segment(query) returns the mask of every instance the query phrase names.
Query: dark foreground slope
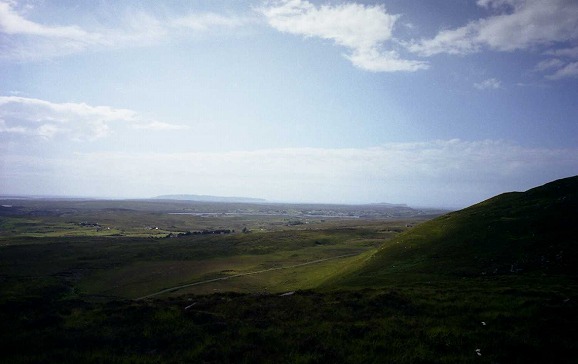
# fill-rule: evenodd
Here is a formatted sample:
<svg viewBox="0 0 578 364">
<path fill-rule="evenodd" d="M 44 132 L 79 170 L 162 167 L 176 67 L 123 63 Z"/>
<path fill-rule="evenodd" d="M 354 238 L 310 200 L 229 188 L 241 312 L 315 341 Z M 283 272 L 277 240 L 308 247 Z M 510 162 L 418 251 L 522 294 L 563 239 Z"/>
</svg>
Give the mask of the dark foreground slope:
<svg viewBox="0 0 578 364">
<path fill-rule="evenodd" d="M 505 194 L 458 212 L 422 224 L 394 238 L 375 253 L 359 260 L 324 289 L 273 294 L 254 293 L 250 294 L 224 293 L 200 296 L 186 295 L 166 299 L 91 301 L 76 292 L 72 283 L 56 275 L 39 282 L 33 275 L 17 279 L 9 275 L 0 276 L 0 362 L 15 363 L 339 363 L 576 363 L 576 344 L 578 340 L 578 286 L 576 278 L 577 177 L 559 181 L 522 193 Z"/>
<path fill-rule="evenodd" d="M 502 194 L 462 210 L 447 214 L 422 224 L 400 235 L 380 248 L 375 254 L 367 258 L 361 267 L 333 281 L 335 286 L 374 286 L 404 277 L 425 278 L 431 280 L 432 276 L 449 278 L 454 277 L 484 277 L 511 275 L 539 275 L 576 277 L 578 273 L 578 176 L 552 182 L 525 192 L 514 192 Z"/>
</svg>

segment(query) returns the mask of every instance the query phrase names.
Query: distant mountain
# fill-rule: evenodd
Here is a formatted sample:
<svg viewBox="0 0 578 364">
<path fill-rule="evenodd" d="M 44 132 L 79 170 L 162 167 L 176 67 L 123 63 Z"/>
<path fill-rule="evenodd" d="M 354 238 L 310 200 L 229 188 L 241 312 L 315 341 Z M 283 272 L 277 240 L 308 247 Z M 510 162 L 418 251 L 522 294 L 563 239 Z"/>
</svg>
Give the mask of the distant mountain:
<svg viewBox="0 0 578 364">
<path fill-rule="evenodd" d="M 452 212 L 421 224 L 403 233 L 386 243 L 372 255 L 357 263 L 341 276 L 335 278 L 333 284 L 358 286 L 375 285 L 408 276 L 416 277 L 434 274 L 442 276 L 487 276 L 535 273 L 542 274 L 562 274 L 578 277 L 578 176 L 559 180 L 522 192 L 505 193 L 459 211 Z"/>
<path fill-rule="evenodd" d="M 202 202 L 212 202 L 235 203 L 261 203 L 268 201 L 264 199 L 255 198 L 237 197 L 231 197 L 213 196 L 203 195 L 181 194 L 175 195 L 163 195 L 155 197 L 152 199 L 173 200 L 191 201 Z"/>
</svg>

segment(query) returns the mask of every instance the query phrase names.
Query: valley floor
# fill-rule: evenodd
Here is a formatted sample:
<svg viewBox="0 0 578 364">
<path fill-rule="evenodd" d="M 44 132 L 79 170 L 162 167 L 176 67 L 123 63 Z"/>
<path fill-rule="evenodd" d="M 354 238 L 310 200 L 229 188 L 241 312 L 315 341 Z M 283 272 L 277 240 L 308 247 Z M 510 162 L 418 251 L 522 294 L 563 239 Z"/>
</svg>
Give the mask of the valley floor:
<svg viewBox="0 0 578 364">
<path fill-rule="evenodd" d="M 401 267 L 380 267 L 375 257 L 379 247 L 396 246 L 398 256 L 414 254 L 397 240 L 400 233 L 419 228 L 428 217 L 341 219 L 216 215 L 172 215 L 131 201 L 130 208 L 111 207 L 99 202 L 85 206 L 76 202 L 54 206 L 33 204 L 0 217 L 0 363 L 178 363 L 182 362 L 223 363 L 518 363 L 541 362 L 574 363 L 578 329 L 578 281 L 566 275 L 539 272 L 475 275 L 414 273 L 412 260 Z M 218 231 L 231 230 L 226 234 L 186 234 L 190 231 Z M 370 260 L 373 264 L 360 275 L 349 275 Z"/>
</svg>

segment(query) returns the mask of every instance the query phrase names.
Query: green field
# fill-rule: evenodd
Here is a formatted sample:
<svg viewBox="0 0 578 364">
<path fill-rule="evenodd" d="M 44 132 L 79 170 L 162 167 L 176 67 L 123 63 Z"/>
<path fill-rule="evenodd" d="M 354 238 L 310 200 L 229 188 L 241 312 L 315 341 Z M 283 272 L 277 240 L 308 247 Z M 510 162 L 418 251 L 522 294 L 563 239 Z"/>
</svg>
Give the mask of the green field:
<svg viewBox="0 0 578 364">
<path fill-rule="evenodd" d="M 204 283 L 182 289 L 176 293 L 211 293 L 217 291 L 260 292 L 277 292 L 315 287 L 358 255 L 375 248 L 405 228 L 406 221 L 389 220 L 352 220 L 339 218 L 307 219 L 297 225 L 293 216 L 213 215 L 203 216 L 170 214 L 163 211 L 165 204 L 158 206 L 133 201 L 129 205 L 131 209 L 108 208 L 100 202 L 90 204 L 37 202 L 21 207 L 15 215 L 8 208 L 1 222 L 0 245 L 2 249 L 0 260 L 0 273 L 8 279 L 42 279 L 59 277 L 71 284 L 76 294 L 85 299 L 99 298 L 105 299 L 139 298 L 168 288 L 220 278 L 233 277 L 226 280 Z M 209 232 L 227 230 L 228 234 L 185 234 L 189 232 Z M 419 217 L 406 220 L 419 223 Z M 259 274 L 246 274 L 269 270 Z"/>
<path fill-rule="evenodd" d="M 575 362 L 578 333 L 578 220 L 578 178 L 570 178 L 523 193 L 505 194 L 463 210 L 434 218 L 437 212 L 395 208 L 280 205 L 211 204 L 159 201 L 3 200 L 0 218 L 0 341 L 2 362 L 92 362 L 96 363 L 225 362 L 316 363 L 320 362 L 481 363 Z"/>
</svg>

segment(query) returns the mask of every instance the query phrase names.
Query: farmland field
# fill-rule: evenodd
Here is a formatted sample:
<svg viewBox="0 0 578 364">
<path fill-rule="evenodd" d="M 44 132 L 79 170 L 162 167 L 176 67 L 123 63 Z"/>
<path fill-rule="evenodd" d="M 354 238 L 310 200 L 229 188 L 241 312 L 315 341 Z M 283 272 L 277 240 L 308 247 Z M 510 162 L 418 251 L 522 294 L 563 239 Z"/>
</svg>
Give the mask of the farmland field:
<svg viewBox="0 0 578 364">
<path fill-rule="evenodd" d="M 33 280 L 59 279 L 68 283 L 77 295 L 89 299 L 139 298 L 168 288 L 228 277 L 234 278 L 192 285 L 175 293 L 211 293 L 219 291 L 254 292 L 277 292 L 315 287 L 341 267 L 356 259 L 358 255 L 376 247 L 410 226 L 428 218 L 428 213 L 407 208 L 366 208 L 362 213 L 373 213 L 371 217 L 362 218 L 358 216 L 360 208 L 344 207 L 302 206 L 193 203 L 142 201 L 72 201 L 8 200 L 4 202 L 0 226 L 0 274 L 10 280 L 22 278 Z"/>
<path fill-rule="evenodd" d="M 380 205 L 351 206 L 201 203 L 166 201 L 27 200 L 3 200 L 0 218 L 0 338 L 2 362 L 102 362 L 125 363 L 200 362 L 290 363 L 347 362 L 449 363 L 458 362 L 573 362 L 578 323 L 578 282 L 575 277 L 574 199 L 540 198 L 538 212 L 536 199 L 510 195 L 441 217 L 442 211 L 410 209 L 404 206 Z"/>
</svg>

